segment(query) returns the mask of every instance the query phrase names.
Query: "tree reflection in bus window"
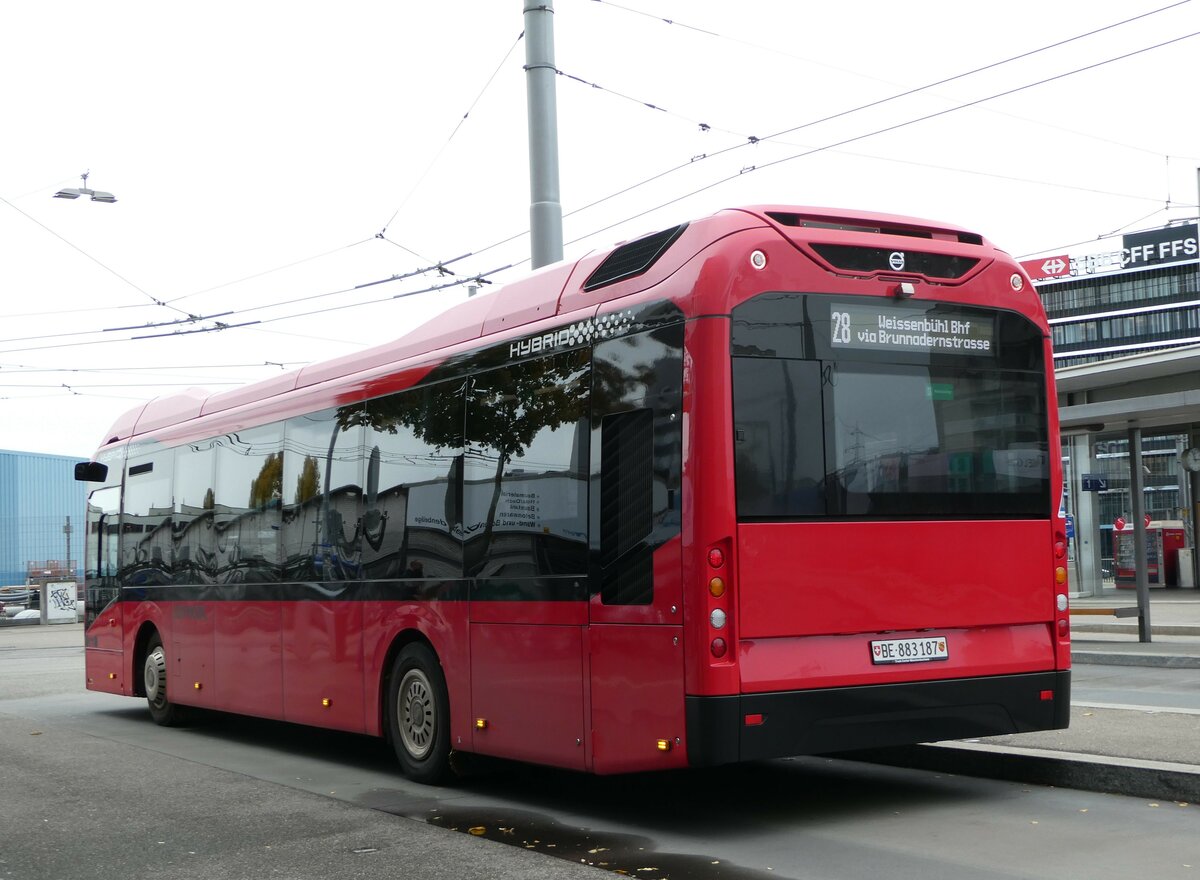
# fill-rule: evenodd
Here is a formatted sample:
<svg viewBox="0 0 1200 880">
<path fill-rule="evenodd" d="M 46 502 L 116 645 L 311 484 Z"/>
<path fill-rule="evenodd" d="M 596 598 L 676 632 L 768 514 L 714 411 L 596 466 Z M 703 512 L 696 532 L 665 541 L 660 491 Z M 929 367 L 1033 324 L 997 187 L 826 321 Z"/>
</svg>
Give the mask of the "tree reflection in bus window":
<svg viewBox="0 0 1200 880">
<path fill-rule="evenodd" d="M 280 536 L 283 468 L 282 424 L 275 424 L 228 433 L 216 439 L 216 477 L 214 513 L 214 527 L 216 532 L 217 578 L 219 583 L 252 583 L 278 581 L 280 574 Z"/>
<path fill-rule="evenodd" d="M 359 419 L 347 419 L 343 409 L 330 409 L 290 419 L 285 425 L 285 451 L 282 476 L 283 509 L 281 546 L 285 580 L 343 581 L 361 577 L 362 485 L 364 462 L 363 437 L 364 429 Z"/>
</svg>

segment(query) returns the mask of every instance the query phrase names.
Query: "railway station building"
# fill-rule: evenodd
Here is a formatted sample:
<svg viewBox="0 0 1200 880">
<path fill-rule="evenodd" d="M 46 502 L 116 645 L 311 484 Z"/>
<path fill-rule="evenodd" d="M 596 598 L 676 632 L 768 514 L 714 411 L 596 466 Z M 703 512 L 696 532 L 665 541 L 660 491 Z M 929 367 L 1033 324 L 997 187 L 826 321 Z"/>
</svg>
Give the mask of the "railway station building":
<svg viewBox="0 0 1200 880">
<path fill-rule="evenodd" d="M 1042 297 L 1052 328 L 1064 463 L 1065 507 L 1071 520 L 1072 596 L 1090 596 L 1128 579 L 1128 544 L 1113 533 L 1133 529 L 1134 514 L 1153 524 L 1149 554 L 1164 557 L 1150 560 L 1151 587 L 1184 587 L 1196 584 L 1195 554 L 1156 546 L 1165 530 L 1187 550 L 1196 547 L 1197 505 L 1200 495 L 1200 433 L 1200 267 L 1196 220 L 1101 239 L 1083 248 L 1022 261 Z"/>
</svg>

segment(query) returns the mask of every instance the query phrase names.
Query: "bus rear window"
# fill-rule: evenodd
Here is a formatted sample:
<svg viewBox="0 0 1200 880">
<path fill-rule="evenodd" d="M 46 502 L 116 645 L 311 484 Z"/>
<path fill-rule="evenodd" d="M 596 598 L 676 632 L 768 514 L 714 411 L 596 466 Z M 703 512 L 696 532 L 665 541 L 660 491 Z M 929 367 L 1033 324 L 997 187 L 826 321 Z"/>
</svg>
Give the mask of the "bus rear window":
<svg viewBox="0 0 1200 880">
<path fill-rule="evenodd" d="M 1045 518 L 1051 514 L 1045 381 L 1041 371 L 1003 367 L 1001 358 L 946 358 L 903 351 L 897 358 L 876 353 L 864 359 L 851 351 L 809 346 L 814 357 L 780 357 L 762 350 L 733 359 L 735 466 L 738 513 L 742 520 L 784 520 L 815 517 L 853 518 Z"/>
</svg>

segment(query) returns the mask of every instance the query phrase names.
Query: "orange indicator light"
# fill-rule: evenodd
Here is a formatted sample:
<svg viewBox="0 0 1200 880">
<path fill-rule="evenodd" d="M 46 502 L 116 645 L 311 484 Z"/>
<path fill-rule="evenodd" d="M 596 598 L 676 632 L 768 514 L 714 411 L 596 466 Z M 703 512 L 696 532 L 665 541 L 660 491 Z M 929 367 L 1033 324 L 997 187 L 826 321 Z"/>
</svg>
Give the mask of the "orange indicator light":
<svg viewBox="0 0 1200 880">
<path fill-rule="evenodd" d="M 1059 585 L 1065 584 L 1067 581 L 1067 572 L 1065 567 L 1060 566 L 1055 568 L 1055 583 Z"/>
<path fill-rule="evenodd" d="M 714 597 L 718 598 L 724 595 L 725 591 L 725 584 L 722 578 L 718 577 L 714 577 L 710 580 L 709 587 L 710 594 Z"/>
</svg>

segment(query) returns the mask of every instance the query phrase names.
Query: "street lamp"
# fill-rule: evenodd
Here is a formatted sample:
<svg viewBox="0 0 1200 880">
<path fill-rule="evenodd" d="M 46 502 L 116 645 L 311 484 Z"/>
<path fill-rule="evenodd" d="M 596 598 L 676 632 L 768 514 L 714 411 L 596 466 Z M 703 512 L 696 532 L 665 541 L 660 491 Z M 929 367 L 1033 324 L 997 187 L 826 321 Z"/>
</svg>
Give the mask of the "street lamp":
<svg viewBox="0 0 1200 880">
<path fill-rule="evenodd" d="M 98 191 L 87 188 L 87 179 L 91 171 L 82 174 L 81 176 L 84 186 L 80 188 L 65 188 L 60 190 L 54 194 L 53 198 L 76 199 L 83 195 L 89 195 L 94 202 L 113 203 L 117 201 L 116 197 L 111 193 L 103 191 Z"/>
</svg>

